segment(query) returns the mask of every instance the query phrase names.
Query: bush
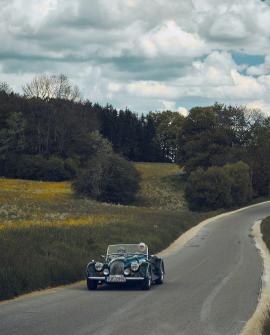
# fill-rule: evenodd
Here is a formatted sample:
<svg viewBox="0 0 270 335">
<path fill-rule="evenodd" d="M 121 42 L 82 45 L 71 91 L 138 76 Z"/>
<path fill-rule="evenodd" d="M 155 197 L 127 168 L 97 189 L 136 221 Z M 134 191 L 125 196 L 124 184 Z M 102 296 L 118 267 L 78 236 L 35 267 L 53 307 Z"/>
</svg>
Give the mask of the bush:
<svg viewBox="0 0 270 335">
<path fill-rule="evenodd" d="M 190 177 L 188 178 L 186 187 L 185 191 L 185 195 L 189 205 L 190 209 L 195 210 L 203 209 L 202 210 L 212 209 L 225 208 L 230 206 L 232 202 L 231 195 L 231 181 L 229 177 L 223 169 L 218 167 L 212 167 L 207 170 L 199 169 L 191 173 Z"/>
<path fill-rule="evenodd" d="M 65 161 L 58 157 L 54 156 L 47 159 L 45 157 L 38 155 L 36 156 L 25 155 L 18 157 L 16 162 L 9 161 L 9 165 L 13 166 L 13 171 L 15 168 L 15 172 L 10 170 L 11 175 L 9 176 L 23 179 L 27 179 L 47 181 L 60 181 L 69 180 L 75 176 L 75 171 L 73 166 L 71 160 Z"/>
<path fill-rule="evenodd" d="M 245 203 L 252 198 L 252 194 L 251 179 L 248 165 L 242 162 L 240 162 L 233 164 L 228 164 L 222 167 L 211 167 L 207 170 L 199 169 L 191 173 L 190 177 L 188 178 L 185 193 L 186 198 L 191 209 L 198 210 L 203 210 L 225 208 L 246 204 Z"/>
<path fill-rule="evenodd" d="M 99 201 L 127 204 L 133 201 L 139 188 L 139 174 L 133 164 L 116 154 L 109 154 L 111 155 L 104 156 L 98 155 L 89 161 L 87 167 L 79 172 L 78 175 L 73 184 L 73 188 L 77 194 L 88 196 Z"/>
<path fill-rule="evenodd" d="M 226 164 L 224 168 L 225 170 L 229 175 L 231 179 L 231 194 L 232 200 L 234 205 L 242 205 L 246 203 L 252 198 L 253 192 L 252 186 L 251 179 L 250 169 L 248 165 L 241 161 L 238 162 L 233 164 Z"/>
</svg>

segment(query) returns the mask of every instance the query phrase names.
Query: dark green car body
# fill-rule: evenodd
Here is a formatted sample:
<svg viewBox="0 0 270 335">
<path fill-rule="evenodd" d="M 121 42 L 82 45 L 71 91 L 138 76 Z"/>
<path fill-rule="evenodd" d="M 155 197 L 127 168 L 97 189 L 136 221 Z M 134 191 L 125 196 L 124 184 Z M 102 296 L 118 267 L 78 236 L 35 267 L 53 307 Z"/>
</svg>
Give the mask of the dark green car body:
<svg viewBox="0 0 270 335">
<path fill-rule="evenodd" d="M 148 247 L 143 243 L 138 244 L 122 244 L 109 246 L 103 262 L 90 261 L 87 266 L 86 272 L 87 282 L 87 286 L 89 290 L 94 290 L 101 284 L 122 284 L 120 285 L 131 283 L 140 285 L 142 289 L 148 290 L 153 283 L 162 284 L 164 279 L 165 270 L 164 269 L 164 263 L 162 259 L 156 256 L 148 254 Z"/>
</svg>

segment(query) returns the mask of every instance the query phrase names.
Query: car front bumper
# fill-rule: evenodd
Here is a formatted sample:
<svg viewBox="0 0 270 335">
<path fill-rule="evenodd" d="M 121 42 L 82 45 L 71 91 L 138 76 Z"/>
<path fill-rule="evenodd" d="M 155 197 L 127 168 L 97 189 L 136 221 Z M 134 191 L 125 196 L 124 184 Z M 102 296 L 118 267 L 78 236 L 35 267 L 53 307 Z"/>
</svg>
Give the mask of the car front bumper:
<svg viewBox="0 0 270 335">
<path fill-rule="evenodd" d="M 89 276 L 88 279 L 91 280 L 95 280 L 101 282 L 106 282 L 107 284 L 107 280 L 106 277 Z M 144 277 L 125 277 L 127 283 L 128 282 L 137 281 L 141 281 L 145 279 Z M 110 283 L 109 281 L 108 283 Z"/>
</svg>

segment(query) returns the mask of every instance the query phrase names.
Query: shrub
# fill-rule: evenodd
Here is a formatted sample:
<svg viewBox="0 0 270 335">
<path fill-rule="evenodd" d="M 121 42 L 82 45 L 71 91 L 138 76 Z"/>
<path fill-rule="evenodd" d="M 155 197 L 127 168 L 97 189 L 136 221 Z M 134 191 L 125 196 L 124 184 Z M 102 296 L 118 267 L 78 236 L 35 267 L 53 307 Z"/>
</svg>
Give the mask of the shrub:
<svg viewBox="0 0 270 335">
<path fill-rule="evenodd" d="M 139 188 L 139 174 L 133 164 L 116 154 L 110 154 L 106 156 L 97 155 L 97 156 L 89 161 L 87 167 L 79 172 L 79 173 L 73 184 L 73 188 L 77 194 L 85 195 L 97 200 L 109 202 L 126 204 L 132 202 L 135 198 L 135 196 Z"/>
<path fill-rule="evenodd" d="M 44 164 L 41 168 L 40 175 L 41 173 L 41 178 L 42 180 L 51 181 L 62 181 L 71 179 L 71 175 L 67 169 L 66 168 L 64 160 L 61 159 L 55 156 L 53 156 L 48 159 L 45 159 Z"/>
<path fill-rule="evenodd" d="M 225 208 L 230 206 L 232 202 L 231 193 L 231 182 L 230 178 L 222 168 L 216 167 L 211 167 L 207 170 L 199 169 L 193 171 L 187 181 L 187 184 L 185 190 L 185 195 L 189 205 L 190 209 L 195 210 L 203 209 L 202 210 L 212 209 Z"/>
<path fill-rule="evenodd" d="M 11 177 L 15 177 L 23 179 L 27 179 L 47 181 L 62 181 L 71 179 L 75 174 L 74 168 L 71 164 L 71 160 L 66 162 L 59 157 L 53 156 L 47 159 L 45 157 L 38 155 L 34 156 L 28 155 L 24 155 L 19 157 L 16 162 L 9 161 L 9 164 L 16 170 L 11 173 Z"/>
<path fill-rule="evenodd" d="M 224 168 L 226 172 L 227 172 L 231 179 L 231 195 L 233 202 L 234 205 L 242 205 L 246 203 L 252 198 L 253 193 L 250 170 L 249 166 L 245 163 L 241 161 L 238 162 L 233 164 L 226 164 Z"/>
<path fill-rule="evenodd" d="M 252 198 L 252 190 L 250 173 L 248 165 L 240 161 L 233 164 L 228 164 L 222 167 L 211 167 L 207 170 L 199 169 L 192 173 L 188 179 L 185 191 L 185 195 L 191 209 L 204 209 L 202 210 L 224 208 L 246 204 L 245 203 Z"/>
</svg>

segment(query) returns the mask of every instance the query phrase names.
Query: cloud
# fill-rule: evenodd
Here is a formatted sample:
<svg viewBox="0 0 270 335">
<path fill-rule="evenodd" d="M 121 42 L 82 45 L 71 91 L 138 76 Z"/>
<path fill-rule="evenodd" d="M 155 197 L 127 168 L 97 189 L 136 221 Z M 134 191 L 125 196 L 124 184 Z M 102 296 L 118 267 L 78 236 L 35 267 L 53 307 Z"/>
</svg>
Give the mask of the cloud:
<svg viewBox="0 0 270 335">
<path fill-rule="evenodd" d="M 176 80 L 168 81 L 133 81 L 127 85 L 116 83 L 108 85 L 113 95 L 120 93 L 129 97 L 134 96 L 143 99 L 157 99 L 165 109 L 177 110 L 177 101 L 189 97 L 190 99 L 200 97 L 214 101 L 226 101 L 241 104 L 245 104 L 252 101 L 262 99 L 266 99 L 267 92 L 270 87 L 270 76 L 262 76 L 258 78 L 240 73 L 239 65 L 236 64 L 230 54 L 226 52 L 219 52 L 215 51 L 201 61 L 196 61 L 191 64 L 188 74 Z"/>
<path fill-rule="evenodd" d="M 262 100 L 257 100 L 247 103 L 246 106 L 247 108 L 253 110 L 258 110 L 262 112 L 264 114 L 269 117 L 270 115 L 270 103 L 266 103 Z"/>
<path fill-rule="evenodd" d="M 179 26 L 178 26 L 174 20 L 170 20 L 160 25 L 145 35 L 140 43 L 142 51 L 146 57 L 152 58 L 161 57 L 166 57 L 191 58 L 201 56 L 208 50 L 204 42 L 197 34 L 191 33 L 185 31 Z"/>
<path fill-rule="evenodd" d="M 261 101 L 268 105 L 270 62 L 270 6 L 265 2 L 257 0 L 188 0 L 184 1 L 164 0 L 76 0 L 29 0 L 26 7 L 24 0 L 2 0 L 0 16 L 0 36 L 1 40 L 0 59 L 0 80 L 7 80 L 18 91 L 21 85 L 38 73 L 64 73 L 80 86 L 86 98 L 103 103 L 109 102 L 121 108 L 128 106 L 138 112 L 164 108 L 169 105 L 176 110 L 203 100 L 212 101 L 250 103 L 254 101 Z M 263 64 L 253 64 L 250 55 L 258 55 L 266 58 Z M 236 63 L 231 54 L 239 53 L 243 55 L 241 62 Z"/>
<path fill-rule="evenodd" d="M 247 73 L 250 75 L 257 76 L 268 74 L 270 74 L 270 54 L 265 57 L 265 62 L 262 64 L 255 66 L 251 66 L 247 69 Z"/>
<path fill-rule="evenodd" d="M 189 112 L 187 108 L 183 107 L 178 107 L 177 111 L 182 115 L 186 117 L 187 115 L 188 117 Z"/>
</svg>

